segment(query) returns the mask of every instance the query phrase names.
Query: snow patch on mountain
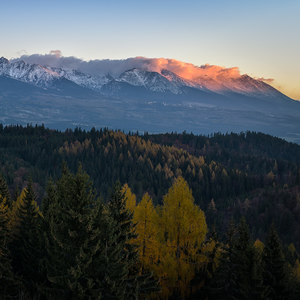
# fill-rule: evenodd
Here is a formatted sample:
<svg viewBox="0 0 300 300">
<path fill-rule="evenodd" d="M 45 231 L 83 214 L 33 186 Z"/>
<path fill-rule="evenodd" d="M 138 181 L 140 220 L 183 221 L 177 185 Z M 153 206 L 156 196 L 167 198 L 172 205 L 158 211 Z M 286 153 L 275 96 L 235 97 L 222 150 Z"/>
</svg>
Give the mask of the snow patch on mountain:
<svg viewBox="0 0 300 300">
<path fill-rule="evenodd" d="M 173 83 L 165 77 L 157 72 L 144 71 L 139 69 L 134 69 L 123 72 L 115 81 L 121 82 L 125 82 L 130 84 L 134 86 L 143 86 L 147 89 L 156 92 L 170 92 L 174 94 L 181 93 L 180 87 Z"/>
<path fill-rule="evenodd" d="M 69 80 L 72 81 L 80 86 L 91 89 L 95 91 L 100 92 L 102 86 L 107 83 L 114 79 L 113 78 L 110 74 L 103 76 L 93 76 L 89 74 L 82 73 L 81 71 L 72 69 L 73 70 L 67 70 L 60 68 L 55 68 L 48 66 L 46 66 L 47 69 L 52 71 Z"/>
<path fill-rule="evenodd" d="M 188 93 L 186 87 L 192 88 L 207 92 L 228 95 L 235 93 L 260 98 L 274 98 L 283 96 L 279 91 L 262 81 L 256 80 L 246 75 L 232 77 L 224 76 L 209 76 L 207 75 L 194 78 L 190 80 L 181 77 L 167 69 L 163 69 L 158 72 L 144 70 L 135 68 L 124 72 L 118 77 L 114 78 L 110 75 L 101 75 L 97 76 L 84 73 L 79 70 L 59 68 L 48 66 L 44 67 L 37 64 L 29 64 L 22 60 L 11 63 L 2 56 L 0 59 L 0 75 L 9 76 L 41 87 L 57 89 L 59 85 L 55 84 L 63 80 L 68 80 L 80 86 L 105 94 L 109 91 L 109 94 L 113 95 L 119 91 L 120 87 L 117 83 L 126 83 L 138 87 L 143 87 L 150 91 L 155 92 L 178 94 Z"/>
<path fill-rule="evenodd" d="M 13 78 L 21 80 L 25 82 L 34 84 L 38 86 L 46 87 L 50 87 L 53 83 L 53 82 L 61 77 L 60 75 L 37 64 L 29 64 L 24 61 L 19 61 L 11 63 L 6 59 L 2 57 L 0 60 L 0 74 L 3 75 L 9 76 Z"/>
<path fill-rule="evenodd" d="M 237 78 L 233 78 L 228 81 L 223 81 L 223 85 L 228 87 L 229 88 L 234 92 L 246 95 L 256 96 L 273 97 L 277 95 L 278 95 L 278 91 L 269 85 L 261 81 L 257 80 L 254 79 L 247 75 L 243 75 Z"/>
<path fill-rule="evenodd" d="M 185 79 L 170 71 L 166 69 L 162 69 L 160 74 L 175 85 L 181 87 L 186 87 L 184 86 L 191 87 L 203 90 L 203 86 L 195 82 Z"/>
</svg>

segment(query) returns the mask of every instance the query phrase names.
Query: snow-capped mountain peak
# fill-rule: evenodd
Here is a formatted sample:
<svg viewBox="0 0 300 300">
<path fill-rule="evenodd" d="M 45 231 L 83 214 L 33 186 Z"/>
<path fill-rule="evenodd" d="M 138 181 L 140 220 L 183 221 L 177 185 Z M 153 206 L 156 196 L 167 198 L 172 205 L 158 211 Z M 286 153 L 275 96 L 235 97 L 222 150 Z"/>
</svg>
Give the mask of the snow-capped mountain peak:
<svg viewBox="0 0 300 300">
<path fill-rule="evenodd" d="M 147 89 L 151 91 L 158 92 L 170 92 L 176 94 L 180 93 L 180 87 L 173 83 L 168 79 L 157 72 L 146 71 L 139 69 L 134 68 L 123 73 L 115 80 L 118 82 L 125 82 L 130 84 L 134 86 L 143 86 Z"/>
<path fill-rule="evenodd" d="M 238 76 L 234 77 L 212 76 L 207 75 L 194 78 L 191 80 L 184 78 L 167 69 L 163 69 L 159 72 L 152 71 L 134 68 L 124 72 L 115 79 L 110 75 L 93 75 L 84 73 L 79 70 L 59 68 L 48 66 L 44 67 L 38 64 L 29 64 L 22 60 L 11 62 L 2 56 L 0 59 L 0 74 L 42 87 L 48 88 L 59 89 L 55 81 L 65 79 L 78 85 L 107 95 L 114 95 L 114 89 L 120 89 L 120 83 L 126 83 L 134 87 L 142 87 L 151 92 L 155 92 L 177 94 L 189 93 L 187 87 L 206 92 L 221 94 L 230 96 L 232 93 L 236 93 L 260 98 L 265 97 L 276 97 L 282 94 L 269 85 L 262 81 L 256 80 L 247 75 Z M 109 88 L 105 87 L 105 85 L 112 83 Z M 109 94 L 103 91 L 110 90 Z"/>
<path fill-rule="evenodd" d="M 8 60 L 2 56 L 0 59 L 0 65 L 5 64 L 9 64 L 10 63 L 9 60 Z"/>
<path fill-rule="evenodd" d="M 48 66 L 46 68 L 75 83 L 80 86 L 88 88 L 93 90 L 99 92 L 102 86 L 112 80 L 113 80 L 112 76 L 110 75 L 95 76 L 81 72 L 80 70 L 68 69 L 56 68 Z"/>
<path fill-rule="evenodd" d="M 46 69 L 40 65 L 36 64 L 29 64 L 22 60 L 17 62 L 11 63 L 6 59 L 1 58 L 0 63 L 0 74 L 9 76 L 13 78 L 21 80 L 25 82 L 33 84 L 44 87 L 50 87 L 54 80 L 60 79 L 60 75 L 52 71 Z"/>
<path fill-rule="evenodd" d="M 197 83 L 186 79 L 166 69 L 162 69 L 160 73 L 163 76 L 171 82 L 177 86 L 184 87 L 184 86 L 196 88 L 202 90 L 204 90 L 203 86 Z"/>
<path fill-rule="evenodd" d="M 218 77 L 218 82 L 220 83 L 227 88 L 236 93 L 247 95 L 249 95 L 259 97 L 274 97 L 278 96 L 278 91 L 269 85 L 262 81 L 253 79 L 253 78 L 245 74 L 235 78 L 230 78 L 226 80 L 220 80 Z"/>
</svg>

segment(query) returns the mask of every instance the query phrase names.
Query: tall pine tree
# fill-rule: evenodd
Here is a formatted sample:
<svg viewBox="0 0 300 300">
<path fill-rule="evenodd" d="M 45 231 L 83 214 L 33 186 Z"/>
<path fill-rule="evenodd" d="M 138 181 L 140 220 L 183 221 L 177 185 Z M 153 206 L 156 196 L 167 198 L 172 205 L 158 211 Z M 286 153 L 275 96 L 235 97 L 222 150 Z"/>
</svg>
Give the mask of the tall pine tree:
<svg viewBox="0 0 300 300">
<path fill-rule="evenodd" d="M 18 222 L 14 230 L 13 241 L 11 244 L 11 251 L 13 259 L 12 263 L 14 271 L 21 279 L 26 292 L 32 295 L 37 293 L 36 285 L 41 279 L 39 260 L 41 253 L 40 251 L 41 247 L 39 236 L 40 236 L 40 220 L 41 216 L 36 201 L 36 195 L 33 186 L 33 182 L 31 176 L 29 176 L 28 184 L 24 191 L 24 196 L 23 201 L 20 202 L 16 212 L 17 216 Z"/>
<path fill-rule="evenodd" d="M 8 248 L 8 244 L 10 241 L 10 237 L 8 227 L 8 207 L 6 203 L 6 199 L 0 195 L 0 299 L 8 299 L 9 297 L 16 296 L 18 292 L 18 282 L 15 277 L 12 268 L 11 263 L 10 252 Z"/>
<path fill-rule="evenodd" d="M 118 264 L 115 268 L 119 269 L 119 274 L 113 278 L 115 278 L 115 285 L 117 288 L 114 295 L 116 299 L 139 299 L 139 294 L 149 294 L 154 291 L 158 291 L 158 282 L 152 278 L 151 273 L 140 273 L 138 245 L 136 243 L 137 234 L 135 232 L 136 226 L 133 222 L 133 214 L 130 210 L 126 208 L 126 197 L 124 192 L 121 187 L 118 181 L 113 187 L 108 205 L 108 217 L 112 223 L 111 231 L 112 229 L 111 235 L 117 237 L 113 245 L 112 249 L 115 249 Z"/>
<path fill-rule="evenodd" d="M 18 221 L 13 233 L 13 240 L 11 244 L 11 251 L 13 259 L 12 263 L 14 271 L 17 275 L 21 277 L 22 282 L 25 289 L 29 294 L 35 294 L 37 290 L 36 288 L 36 284 L 40 279 L 40 269 L 39 265 L 40 247 L 39 238 L 40 232 L 39 227 L 41 215 L 36 202 L 36 195 L 33 186 L 33 182 L 31 176 L 29 176 L 28 183 L 24 191 L 24 197 L 17 207 L 16 213 Z"/>
<path fill-rule="evenodd" d="M 222 255 L 220 265 L 216 271 L 211 282 L 210 289 L 210 299 L 242 299 L 239 288 L 238 281 L 239 272 L 237 260 L 237 250 L 236 252 L 237 237 L 236 236 L 237 232 L 234 221 L 232 218 L 229 223 L 226 235 L 226 240 L 222 250 Z"/>
<path fill-rule="evenodd" d="M 238 270 L 238 283 L 241 296 L 244 299 L 266 299 L 268 292 L 268 287 L 263 285 L 263 276 L 264 264 L 260 254 L 250 239 L 250 234 L 248 226 L 244 217 L 243 216 L 238 227 L 238 233 L 239 235 L 236 242 L 236 255 Z"/>
<path fill-rule="evenodd" d="M 135 226 L 132 221 L 133 217 L 133 213 L 126 208 L 126 202 L 125 193 L 123 192 L 119 182 L 118 182 L 113 186 L 108 205 L 108 215 L 114 224 L 113 233 L 117 238 L 115 245 L 121 249 L 121 252 L 117 253 L 119 254 L 120 271 L 121 269 L 120 278 L 116 281 L 116 285 L 120 287 L 118 293 L 122 292 L 122 299 L 137 299 L 140 285 L 138 275 L 137 277 L 135 265 L 138 261 L 138 246 L 130 241 L 137 239 L 137 235 L 135 233 Z"/>
<path fill-rule="evenodd" d="M 6 182 L 0 172 L 0 194 L 4 200 L 5 198 L 6 200 L 6 204 L 7 204 L 9 208 L 11 208 L 12 202 L 11 203 L 11 198 L 8 187 Z"/>
<path fill-rule="evenodd" d="M 96 197 L 95 193 L 92 189 L 92 185 L 87 174 L 83 171 L 80 165 L 77 172 L 74 176 L 63 164 L 62 171 L 62 177 L 56 182 L 56 188 L 52 183 L 48 188 L 48 198 L 45 204 L 48 208 L 46 217 L 49 221 L 50 231 L 48 238 L 48 260 L 46 264 L 49 283 L 41 287 L 43 292 L 56 299 L 101 299 L 101 262 L 98 257 L 103 248 L 101 244 L 102 236 L 101 228 L 99 227 L 103 206 L 100 199 Z"/>
<path fill-rule="evenodd" d="M 289 290 L 289 275 L 288 270 L 285 258 L 283 253 L 282 248 L 281 242 L 276 232 L 274 223 L 272 223 L 268 234 L 266 238 L 265 246 L 263 252 L 263 260 L 265 263 L 265 268 L 264 277 L 265 285 L 268 285 L 270 289 L 269 297 L 272 299 L 290 299 Z"/>
</svg>

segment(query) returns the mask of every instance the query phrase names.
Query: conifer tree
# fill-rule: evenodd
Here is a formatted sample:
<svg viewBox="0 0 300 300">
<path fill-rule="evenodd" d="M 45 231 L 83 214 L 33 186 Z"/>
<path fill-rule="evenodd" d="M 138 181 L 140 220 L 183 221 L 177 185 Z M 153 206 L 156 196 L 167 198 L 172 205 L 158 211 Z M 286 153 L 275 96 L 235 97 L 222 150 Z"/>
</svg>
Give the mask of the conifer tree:
<svg viewBox="0 0 300 300">
<path fill-rule="evenodd" d="M 39 236 L 41 248 L 40 250 L 41 252 L 40 259 L 41 277 L 38 286 L 41 291 L 43 288 L 52 286 L 51 285 L 47 277 L 47 262 L 48 250 L 50 247 L 51 242 L 51 238 L 50 219 L 51 205 L 55 205 L 56 197 L 56 191 L 52 180 L 50 177 L 48 184 L 46 188 L 47 196 L 42 199 L 41 211 L 42 215 L 40 226 L 41 233 Z"/>
<path fill-rule="evenodd" d="M 163 199 L 163 205 L 159 211 L 159 237 L 160 241 L 159 258 L 159 262 L 157 270 L 161 278 L 162 292 L 166 297 L 174 293 L 178 296 L 184 297 L 190 293 L 190 282 L 193 278 L 196 270 L 202 263 L 203 256 L 198 254 L 207 232 L 207 227 L 204 213 L 198 206 L 194 204 L 194 199 L 186 181 L 182 177 L 178 177 L 175 181 Z"/>
<path fill-rule="evenodd" d="M 17 201 L 17 200 L 21 193 L 18 185 L 16 185 L 13 197 L 13 201 Z"/>
<path fill-rule="evenodd" d="M 221 251 L 222 245 L 220 241 L 216 227 L 214 224 L 212 228 L 209 232 L 209 234 L 201 250 L 201 252 L 207 257 L 206 261 L 203 265 L 195 274 L 195 276 L 191 283 L 192 288 L 195 290 L 191 299 L 209 299 L 209 291 L 212 279 L 215 273 L 219 266 L 221 257 Z"/>
<path fill-rule="evenodd" d="M 119 293 L 123 291 L 122 299 L 134 299 L 138 297 L 138 285 L 135 267 L 138 261 L 138 246 L 129 241 L 136 239 L 137 235 L 135 233 L 135 227 L 132 221 L 133 215 L 126 207 L 126 201 L 124 191 L 123 193 L 119 181 L 113 186 L 113 190 L 110 195 L 110 199 L 108 205 L 108 215 L 114 224 L 114 230 L 113 234 L 117 236 L 116 245 L 123 249 L 119 254 L 120 270 L 123 270 L 121 278 L 116 283 L 119 287 Z"/>
<path fill-rule="evenodd" d="M 237 257 L 236 246 L 237 240 L 236 236 L 237 232 L 234 221 L 232 218 L 229 223 L 226 235 L 226 239 L 225 244 L 223 247 L 223 252 L 220 265 L 216 272 L 215 271 L 214 277 L 211 283 L 210 290 L 211 294 L 210 299 L 242 299 L 240 293 L 238 283 L 238 272 Z"/>
<path fill-rule="evenodd" d="M 18 207 L 16 211 L 18 222 L 14 231 L 13 240 L 11 244 L 11 251 L 13 259 L 12 262 L 14 272 L 20 276 L 25 289 L 31 295 L 36 293 L 36 284 L 41 280 L 39 261 L 41 246 L 39 237 L 40 235 L 40 230 L 39 228 L 41 215 L 36 202 L 36 195 L 33 188 L 33 182 L 31 176 L 29 176 L 28 184 L 24 191 L 24 196 L 23 200 Z"/>
<path fill-rule="evenodd" d="M 4 198 L 2 199 L 6 199 L 6 204 L 7 204 L 10 209 L 12 204 L 12 203 L 8 187 L 6 182 L 2 176 L 0 172 L 0 195 Z"/>
<path fill-rule="evenodd" d="M 126 200 L 126 208 L 133 214 L 136 207 L 136 196 L 132 193 L 130 188 L 129 188 L 128 184 L 124 184 L 121 191 L 122 191 L 123 194 L 124 192 L 124 196 Z"/>
<path fill-rule="evenodd" d="M 157 223 L 157 219 L 158 217 L 151 198 L 147 192 L 143 197 L 141 201 L 137 206 L 134 212 L 134 216 L 133 221 L 137 224 L 136 227 L 137 238 L 135 241 L 139 246 L 139 254 L 142 271 L 154 269 L 158 259 L 158 243 L 157 236 L 158 232 Z"/>
<path fill-rule="evenodd" d="M 113 258 L 118 261 L 118 277 L 115 276 L 115 285 L 117 288 L 117 294 L 115 294 L 115 299 L 138 299 L 140 294 L 149 294 L 154 291 L 158 291 L 157 281 L 153 279 L 151 273 L 141 273 L 139 266 L 139 257 L 138 246 L 136 243 L 137 235 L 135 232 L 136 228 L 136 224 L 133 223 L 133 213 L 126 208 L 126 200 L 125 195 L 120 186 L 119 181 L 113 186 L 113 190 L 110 195 L 110 200 L 108 204 L 108 216 L 113 225 L 111 235 L 116 237 L 114 245 L 117 257 Z"/>
<path fill-rule="evenodd" d="M 87 174 L 83 171 L 80 165 L 75 175 L 71 174 L 64 164 L 62 167 L 62 176 L 57 182 L 55 190 L 53 184 L 48 184 L 48 198 L 45 202 L 45 206 L 49 207 L 46 216 L 49 220 L 50 232 L 48 247 L 47 275 L 51 286 L 47 285 L 42 286 L 42 291 L 54 299 L 101 299 L 101 263 L 99 256 L 103 248 L 101 244 L 102 236 L 100 225 L 103 207 L 100 198 L 96 198 L 95 192 L 92 190 L 91 183 Z"/>
<path fill-rule="evenodd" d="M 298 259 L 297 259 L 293 268 L 292 275 L 292 283 L 291 287 L 292 293 L 292 299 L 295 300 L 300 298 L 300 264 Z"/>
<path fill-rule="evenodd" d="M 268 287 L 263 285 L 263 276 L 264 264 L 261 257 L 260 253 L 255 248 L 253 243 L 250 239 L 250 235 L 248 226 L 244 217 L 242 217 L 238 229 L 238 233 L 239 235 L 236 242 L 236 247 L 238 274 L 238 283 L 240 290 L 241 297 L 244 299 L 265 299 L 268 293 Z"/>
<path fill-rule="evenodd" d="M 9 211 L 9 221 L 8 225 L 12 236 L 14 236 L 18 231 L 20 220 L 18 216 L 19 214 L 18 212 L 20 207 L 25 204 L 24 203 L 25 193 L 26 189 L 24 188 L 18 197 L 13 201 L 11 209 Z"/>
<path fill-rule="evenodd" d="M 264 273 L 265 285 L 268 285 L 270 289 L 269 297 L 272 299 L 289 299 L 288 284 L 289 286 L 289 275 L 287 271 L 287 267 L 285 258 L 283 253 L 282 248 L 281 242 L 276 232 L 274 223 L 272 223 L 268 234 L 266 238 L 265 246 L 263 252 L 263 260 L 265 263 L 265 271 Z"/>
<path fill-rule="evenodd" d="M 15 277 L 12 269 L 10 256 L 10 252 L 8 248 L 8 244 L 10 241 L 10 237 L 8 229 L 8 207 L 6 203 L 6 199 L 0 195 L 0 299 L 6 299 L 13 296 L 17 296 L 18 286 L 18 282 Z"/>
<path fill-rule="evenodd" d="M 41 208 L 41 212 L 45 221 L 45 223 L 48 223 L 49 221 L 50 216 L 49 215 L 50 211 L 50 207 L 51 205 L 55 205 L 56 199 L 56 191 L 54 183 L 51 178 L 50 177 L 46 188 L 47 197 L 43 198 Z"/>
<path fill-rule="evenodd" d="M 101 219 L 99 217 L 99 225 L 102 229 L 102 242 L 101 246 L 103 251 L 98 254 L 98 258 L 101 266 L 99 274 L 99 278 L 101 282 L 101 299 L 107 300 L 110 299 L 125 299 L 127 295 L 126 292 L 126 281 L 128 277 L 128 267 L 124 255 L 124 244 L 119 242 L 119 234 L 116 234 L 116 229 L 118 225 L 116 221 L 110 217 L 107 210 L 103 215 Z"/>
</svg>

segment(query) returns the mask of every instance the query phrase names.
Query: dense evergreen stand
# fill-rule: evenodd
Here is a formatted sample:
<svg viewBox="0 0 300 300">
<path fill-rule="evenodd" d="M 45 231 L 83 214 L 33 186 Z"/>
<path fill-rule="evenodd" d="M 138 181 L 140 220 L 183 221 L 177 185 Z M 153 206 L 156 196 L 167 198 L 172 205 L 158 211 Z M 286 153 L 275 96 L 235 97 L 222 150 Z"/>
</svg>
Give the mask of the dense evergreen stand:
<svg viewBox="0 0 300 300">
<path fill-rule="evenodd" d="M 10 296 L 17 296 L 18 294 L 20 283 L 14 274 L 11 264 L 11 257 L 9 249 L 8 244 L 11 240 L 10 233 L 8 227 L 8 207 L 6 203 L 6 198 L 0 197 L 0 299 L 6 299 Z"/>
<path fill-rule="evenodd" d="M 299 169 L 299 146 L 260 133 L 216 134 L 209 137 L 186 134 L 145 135 L 141 136 L 105 129 L 88 132 L 77 129 L 64 132 L 52 131 L 43 127 L 29 125 L 25 127 L 17 126 L 0 127 L 0 157 L 2 176 L 0 180 L 0 193 L 4 194 L 5 203 L 0 223 L 0 281 L 9 279 L 5 293 L 9 297 L 20 293 L 25 297 L 85 299 L 139 299 L 148 298 L 146 292 L 157 290 L 157 281 L 150 279 L 150 270 L 159 279 L 162 290 L 158 297 L 194 299 L 199 295 L 213 299 L 221 299 L 225 292 L 232 298 L 255 299 L 298 299 L 300 278 L 299 247 L 300 176 Z M 168 190 L 181 177 L 186 181 L 197 206 L 204 210 L 209 229 L 214 222 L 220 229 L 220 240 L 211 232 L 211 238 L 203 236 L 195 243 L 190 240 L 185 246 L 178 243 L 173 247 L 172 229 L 166 225 L 176 223 L 177 213 L 166 215 L 164 205 Z M 149 230 L 152 236 L 143 244 L 141 235 L 136 239 L 136 227 L 132 222 L 132 213 L 138 210 L 146 195 L 153 200 L 153 220 L 144 218 L 148 226 L 153 222 L 155 228 Z M 116 180 L 128 184 L 136 201 L 129 212 L 124 208 L 127 204 L 118 184 L 114 186 L 112 192 L 107 192 Z M 225 238 L 221 236 L 231 216 L 236 220 L 244 216 L 237 228 Z M 83 170 L 88 172 L 106 201 L 97 198 L 91 187 L 91 182 Z M 137 241 L 144 246 L 143 260 L 137 256 Z M 66 167 L 58 168 L 63 160 L 67 161 L 70 171 Z M 269 234 L 265 236 L 273 218 L 275 223 Z M 141 223 L 142 215 L 135 214 L 135 222 Z M 176 203 L 177 196 L 171 194 L 170 203 Z M 154 255 L 149 256 L 145 248 L 154 249 Z M 192 224 L 189 216 L 182 224 Z M 81 160 L 83 166 L 73 174 Z M 182 211 L 184 199 L 177 205 Z M 31 172 L 34 183 L 27 176 Z M 282 247 L 278 235 L 286 245 Z M 42 209 L 39 213 L 36 200 Z M 174 252 L 177 259 L 174 265 Z"/>
<path fill-rule="evenodd" d="M 39 283 L 42 278 L 41 269 L 39 263 L 42 253 L 42 248 L 43 246 L 40 241 L 40 234 L 41 236 L 40 226 L 42 217 L 36 202 L 36 195 L 33 186 L 33 182 L 31 176 L 29 176 L 28 183 L 25 190 L 25 195 L 22 201 L 18 203 L 16 217 L 17 215 L 17 223 L 13 231 L 13 240 L 11 244 L 12 264 L 15 274 L 20 277 L 25 290 L 29 295 L 33 295 L 37 293 L 36 283 Z"/>
</svg>

